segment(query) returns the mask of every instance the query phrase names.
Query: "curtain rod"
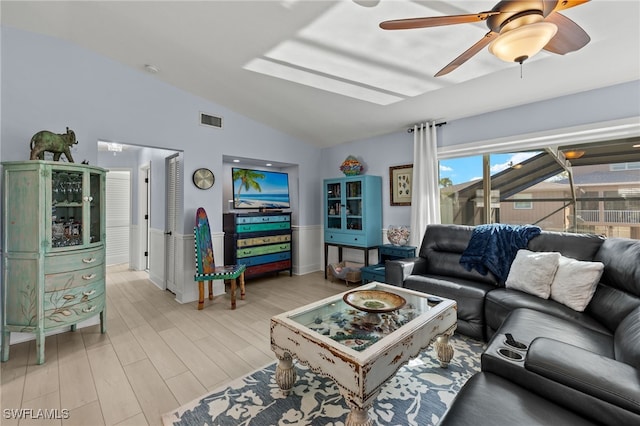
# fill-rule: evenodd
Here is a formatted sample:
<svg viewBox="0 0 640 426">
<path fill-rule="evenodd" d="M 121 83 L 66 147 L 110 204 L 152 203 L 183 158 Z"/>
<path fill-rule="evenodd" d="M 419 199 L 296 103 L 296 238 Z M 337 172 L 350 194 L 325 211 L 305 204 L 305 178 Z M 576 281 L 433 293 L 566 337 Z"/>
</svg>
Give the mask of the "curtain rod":
<svg viewBox="0 0 640 426">
<path fill-rule="evenodd" d="M 441 123 L 436 123 L 435 126 L 438 127 L 442 126 L 447 124 L 447 122 L 439 122 Z M 408 128 L 407 131 L 408 133 L 412 133 L 414 132 L 414 128 Z M 428 126 L 431 127 L 431 126 L 432 125 Z"/>
</svg>

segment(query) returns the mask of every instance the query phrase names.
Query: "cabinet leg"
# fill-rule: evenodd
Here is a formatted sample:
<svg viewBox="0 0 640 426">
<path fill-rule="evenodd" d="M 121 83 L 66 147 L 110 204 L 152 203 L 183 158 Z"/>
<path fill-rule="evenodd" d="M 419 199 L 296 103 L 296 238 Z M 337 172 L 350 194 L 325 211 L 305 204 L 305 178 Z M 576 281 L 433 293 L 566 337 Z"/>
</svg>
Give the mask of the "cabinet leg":
<svg viewBox="0 0 640 426">
<path fill-rule="evenodd" d="M 45 337 L 44 332 L 38 332 L 36 335 L 36 344 L 37 364 L 40 364 L 39 365 L 44 363 L 45 359 L 44 351 L 45 347 Z"/>
<path fill-rule="evenodd" d="M 328 246 L 325 242 L 324 249 L 324 260 L 325 266 L 324 271 L 324 275 L 325 281 L 327 278 L 328 260 Z"/>
<path fill-rule="evenodd" d="M 208 282 L 208 296 L 209 300 L 213 300 L 214 296 L 213 295 L 213 281 L 211 280 L 209 281 Z"/>
<path fill-rule="evenodd" d="M 72 324 L 70 327 L 70 331 L 73 332 L 75 332 L 77 328 L 77 324 Z"/>
<path fill-rule="evenodd" d="M 2 333 L 2 337 L 1 341 L 2 347 L 2 359 L 1 357 L 2 362 L 4 362 L 8 361 L 9 357 L 10 341 L 10 332 L 3 329 Z"/>
<path fill-rule="evenodd" d="M 100 318 L 101 332 L 102 334 L 106 333 L 107 330 L 106 325 L 106 317 L 107 319 L 106 312 L 106 305 L 105 307 L 101 313 L 100 314 Z"/>
</svg>

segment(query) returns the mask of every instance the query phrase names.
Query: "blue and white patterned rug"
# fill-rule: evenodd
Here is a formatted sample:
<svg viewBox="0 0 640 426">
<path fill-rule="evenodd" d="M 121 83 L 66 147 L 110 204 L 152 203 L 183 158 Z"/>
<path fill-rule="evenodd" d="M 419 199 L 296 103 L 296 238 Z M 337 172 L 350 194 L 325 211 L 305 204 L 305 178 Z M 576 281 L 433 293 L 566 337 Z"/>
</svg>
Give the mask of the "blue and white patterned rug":
<svg viewBox="0 0 640 426">
<path fill-rule="evenodd" d="M 297 380 L 290 394 L 286 397 L 275 382 L 274 374 L 276 362 L 241 379 L 235 380 L 228 385 L 164 415 L 163 420 L 165 426 L 228 425 L 260 426 L 275 425 L 344 425 L 349 410 L 335 384 L 329 379 L 318 376 L 303 365 L 296 363 Z M 457 393 L 465 382 L 480 369 L 480 355 L 484 349 L 484 343 L 456 335 L 450 340 L 455 350 L 453 359 L 447 369 L 440 368 L 434 350 L 430 348 L 401 368 L 397 373 L 382 389 L 369 413 L 376 425 L 436 425 Z"/>
</svg>

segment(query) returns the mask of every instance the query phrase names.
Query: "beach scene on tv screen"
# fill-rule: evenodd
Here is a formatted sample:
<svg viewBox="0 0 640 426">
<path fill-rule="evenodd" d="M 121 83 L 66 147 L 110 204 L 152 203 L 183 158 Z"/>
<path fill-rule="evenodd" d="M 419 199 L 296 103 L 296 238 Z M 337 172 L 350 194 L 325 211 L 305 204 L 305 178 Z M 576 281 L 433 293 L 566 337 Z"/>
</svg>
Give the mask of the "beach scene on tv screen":
<svg viewBox="0 0 640 426">
<path fill-rule="evenodd" d="M 278 209 L 290 207 L 289 195 L 288 176 L 286 173 L 256 170 L 232 168 L 233 178 L 234 208 L 269 208 Z"/>
</svg>

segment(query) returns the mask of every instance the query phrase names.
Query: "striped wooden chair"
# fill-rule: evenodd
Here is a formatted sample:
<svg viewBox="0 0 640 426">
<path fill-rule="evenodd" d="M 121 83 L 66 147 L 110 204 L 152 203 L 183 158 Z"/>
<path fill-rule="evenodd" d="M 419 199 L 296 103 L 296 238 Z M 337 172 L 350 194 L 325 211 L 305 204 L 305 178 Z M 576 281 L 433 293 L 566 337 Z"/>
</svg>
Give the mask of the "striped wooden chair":
<svg viewBox="0 0 640 426">
<path fill-rule="evenodd" d="M 229 280 L 231 288 L 231 309 L 236 309 L 236 288 L 238 279 L 240 286 L 240 297 L 243 301 L 245 297 L 245 289 L 244 274 L 246 266 L 242 264 L 238 265 L 216 266 L 215 264 L 209 224 L 206 212 L 201 206 L 197 211 L 196 216 L 196 224 L 194 228 L 195 248 L 196 272 L 193 280 L 198 282 L 199 290 L 198 310 L 202 310 L 204 306 L 204 281 L 208 281 L 208 296 L 209 300 L 213 300 L 213 280 Z"/>
</svg>

